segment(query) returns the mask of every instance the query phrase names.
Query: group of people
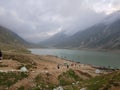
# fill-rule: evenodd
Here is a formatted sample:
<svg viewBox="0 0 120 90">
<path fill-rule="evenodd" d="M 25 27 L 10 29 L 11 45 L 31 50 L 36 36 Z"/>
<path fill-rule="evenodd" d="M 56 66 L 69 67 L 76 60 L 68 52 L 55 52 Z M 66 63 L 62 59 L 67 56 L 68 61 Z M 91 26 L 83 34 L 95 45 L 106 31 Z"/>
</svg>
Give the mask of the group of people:
<svg viewBox="0 0 120 90">
<path fill-rule="evenodd" d="M 74 63 L 69 64 L 71 63 L 58 64 L 57 65 L 57 69 L 60 69 L 60 67 L 65 66 L 67 67 L 65 68 L 76 67 L 81 67 L 80 63 L 78 63 L 72 62 Z"/>
<path fill-rule="evenodd" d="M 61 65 L 59 64 L 58 64 L 57 67 L 59 70 Z M 69 68 L 69 65 L 68 64 L 64 65 L 68 68 Z"/>
<path fill-rule="evenodd" d="M 0 49 L 0 60 L 2 60 L 2 51 Z"/>
</svg>

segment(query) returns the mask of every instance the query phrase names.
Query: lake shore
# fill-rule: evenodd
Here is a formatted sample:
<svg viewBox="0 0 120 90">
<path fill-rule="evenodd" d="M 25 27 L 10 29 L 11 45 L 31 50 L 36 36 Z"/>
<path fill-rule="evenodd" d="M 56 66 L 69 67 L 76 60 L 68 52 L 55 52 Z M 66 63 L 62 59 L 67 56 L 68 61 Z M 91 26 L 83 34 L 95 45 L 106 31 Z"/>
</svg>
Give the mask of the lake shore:
<svg viewBox="0 0 120 90">
<path fill-rule="evenodd" d="M 29 89 L 27 87 L 33 87 L 34 83 L 32 80 L 38 75 L 41 74 L 45 75 L 43 74 L 49 74 L 51 75 L 50 80 L 51 78 L 50 82 L 52 82 L 54 84 L 58 84 L 58 79 L 57 81 L 58 76 L 64 72 L 69 71 L 67 70 L 71 69 L 75 71 L 77 71 L 77 70 L 81 72 L 82 73 L 84 78 L 89 78 L 86 76 L 85 75 L 91 76 L 89 77 L 94 77 L 99 74 L 96 74 L 95 71 L 95 67 L 94 69 L 91 65 L 87 65 L 78 63 L 63 59 L 59 58 L 55 56 L 47 55 L 40 55 L 28 54 L 12 53 L 4 53 L 4 56 L 2 61 L 1 59 L 0 66 L 0 71 L 3 72 L 18 72 L 20 71 L 20 67 L 24 66 L 28 69 L 29 73 L 29 75 L 26 81 L 26 79 L 20 80 L 22 81 L 17 82 L 13 85 L 11 86 L 9 90 L 14 90 L 12 89 L 17 88 L 21 86 L 21 85 L 28 86 L 24 88 L 26 88 L 25 90 Z M 70 66 L 68 67 L 67 68 L 67 63 Z M 57 66 L 57 65 L 59 65 L 59 70 Z M 31 81 L 28 80 L 31 79 Z M 29 84 L 30 83 L 32 84 Z"/>
<path fill-rule="evenodd" d="M 5 73 L 10 72 L 16 73 L 17 72 L 21 72 L 20 69 L 23 66 L 27 68 L 28 72 L 28 77 L 24 79 L 18 81 L 14 84 L 10 86 L 8 90 L 12 90 L 16 88 L 18 89 L 19 88 L 22 86 L 24 86 L 25 89 L 23 90 L 29 90 L 27 89 L 37 87 L 35 82 L 36 78 L 40 75 L 45 83 L 45 84 L 52 83 L 54 85 L 59 85 L 60 81 L 59 83 L 58 76 L 59 78 L 62 74 L 72 70 L 79 76 L 83 78 L 82 79 L 86 80 L 92 77 L 100 76 L 102 74 L 100 73 L 96 73 L 96 68 L 91 65 L 83 64 L 75 62 L 68 60 L 63 59 L 55 56 L 49 55 L 39 55 L 29 54 L 13 53 L 7 52 L 9 53 L 4 53 L 4 56 L 2 61 L 1 59 L 0 66 L 0 71 Z M 105 71 L 101 73 L 104 74 L 106 74 L 111 73 Z M 1 85 L 0 88 L 4 89 Z M 59 69 L 58 67 L 59 64 Z M 68 65 L 70 66 L 67 66 Z"/>
<path fill-rule="evenodd" d="M 39 48 L 34 47 L 36 48 L 28 48 L 31 49 L 60 49 L 73 50 L 83 50 L 90 51 L 94 51 L 107 52 L 116 53 L 120 53 L 120 50 L 118 49 L 107 49 L 95 48 L 43 48 L 45 47 L 41 48 L 37 47 Z"/>
<path fill-rule="evenodd" d="M 89 64 L 99 66 L 109 68 L 107 67 L 116 68 L 120 68 L 119 63 L 120 63 L 119 59 L 120 59 L 119 53 L 105 52 L 99 51 L 83 50 L 77 50 L 61 49 L 29 49 L 31 52 L 32 53 L 39 55 L 50 55 L 57 56 L 61 58 L 76 62 L 79 62 L 85 64 Z"/>
</svg>

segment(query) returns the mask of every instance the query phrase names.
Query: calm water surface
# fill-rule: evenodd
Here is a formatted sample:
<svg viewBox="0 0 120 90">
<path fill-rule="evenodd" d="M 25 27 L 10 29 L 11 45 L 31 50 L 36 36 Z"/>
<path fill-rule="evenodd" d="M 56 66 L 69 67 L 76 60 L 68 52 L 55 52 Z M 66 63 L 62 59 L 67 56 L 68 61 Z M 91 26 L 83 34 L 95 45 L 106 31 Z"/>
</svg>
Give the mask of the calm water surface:
<svg viewBox="0 0 120 90">
<path fill-rule="evenodd" d="M 59 56 L 57 57 L 63 58 L 65 59 L 74 61 L 79 62 L 85 64 L 89 64 L 101 66 L 106 66 L 106 67 L 110 66 L 115 68 L 117 68 L 115 67 L 120 68 L 120 54 L 118 53 L 110 53 L 106 52 L 92 51 L 80 50 L 76 50 L 60 49 L 28 49 L 31 50 L 33 54 L 42 55 L 50 55 Z"/>
</svg>

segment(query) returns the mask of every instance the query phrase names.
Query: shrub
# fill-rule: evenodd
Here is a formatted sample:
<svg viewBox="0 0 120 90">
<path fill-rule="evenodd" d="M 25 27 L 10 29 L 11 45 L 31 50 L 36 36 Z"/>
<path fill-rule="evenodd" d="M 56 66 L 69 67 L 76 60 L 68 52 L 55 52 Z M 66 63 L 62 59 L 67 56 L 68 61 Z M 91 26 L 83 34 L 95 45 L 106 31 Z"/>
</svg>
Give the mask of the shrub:
<svg viewBox="0 0 120 90">
<path fill-rule="evenodd" d="M 20 72 L 10 72 L 6 73 L 4 72 L 0 72 L 0 86 L 2 86 L 9 87 L 17 82 L 17 81 L 27 77 L 28 75 L 28 73 Z"/>
</svg>

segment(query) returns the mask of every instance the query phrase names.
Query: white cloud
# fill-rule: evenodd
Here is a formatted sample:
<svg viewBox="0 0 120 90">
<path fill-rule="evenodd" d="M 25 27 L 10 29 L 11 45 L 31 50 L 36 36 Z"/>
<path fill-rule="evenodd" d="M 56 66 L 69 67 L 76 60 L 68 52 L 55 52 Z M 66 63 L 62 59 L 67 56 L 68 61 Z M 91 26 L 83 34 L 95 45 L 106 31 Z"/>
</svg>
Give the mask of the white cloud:
<svg viewBox="0 0 120 90">
<path fill-rule="evenodd" d="M 0 16 L 3 16 L 5 13 L 5 9 L 1 7 L 0 8 Z"/>
<path fill-rule="evenodd" d="M 62 30 L 62 26 L 60 27 L 56 30 L 49 32 L 47 32 L 48 37 L 49 36 L 52 36 L 56 34 L 57 33 L 61 32 Z"/>
<path fill-rule="evenodd" d="M 120 0 L 0 0 L 0 24 L 5 26 L 11 29 L 18 34 L 27 40 L 34 41 L 39 41 L 47 38 L 57 33 L 57 32 L 64 31 L 68 34 L 74 33 L 80 30 L 82 30 L 96 23 L 101 21 L 105 16 L 105 14 L 109 14 L 117 10 L 120 10 Z"/>
<path fill-rule="evenodd" d="M 16 11 L 10 11 L 10 14 L 13 15 L 11 16 L 15 18 L 16 22 L 23 23 L 24 23 L 24 20 L 21 19 Z"/>
<path fill-rule="evenodd" d="M 113 4 L 113 0 L 101 0 L 101 2 L 97 2 L 93 5 L 93 9 L 98 13 L 103 13 L 107 14 L 107 15 L 112 13 L 118 10 L 118 8 L 115 8 Z"/>
</svg>

